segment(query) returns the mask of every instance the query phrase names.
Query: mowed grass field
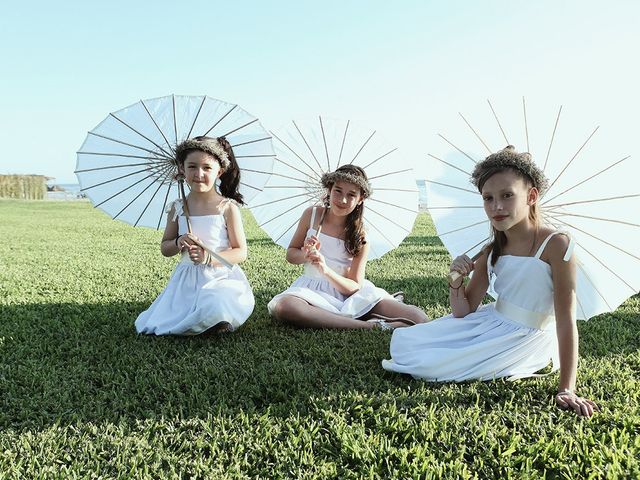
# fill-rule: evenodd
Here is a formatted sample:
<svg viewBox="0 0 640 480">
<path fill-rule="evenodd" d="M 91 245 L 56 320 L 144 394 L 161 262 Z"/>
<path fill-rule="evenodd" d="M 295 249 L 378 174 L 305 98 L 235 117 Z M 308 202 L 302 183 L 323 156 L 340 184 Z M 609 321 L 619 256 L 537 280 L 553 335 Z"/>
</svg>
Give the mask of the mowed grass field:
<svg viewBox="0 0 640 480">
<path fill-rule="evenodd" d="M 383 478 L 640 478 L 640 300 L 634 296 L 615 312 L 579 323 L 580 339 L 579 393 L 598 401 L 601 411 L 589 421 L 553 407 L 558 374 L 538 379 L 450 384 L 427 383 L 384 371 L 379 362 L 388 357 L 389 333 L 377 331 L 304 331 L 273 323 L 265 310 L 270 297 L 285 289 L 302 269 L 286 264 L 284 250 L 274 245 L 256 225 L 249 212 L 243 213 L 250 254 L 243 267 L 255 291 L 256 309 L 245 325 L 232 335 L 185 338 L 156 338 L 136 335 L 133 322 L 165 286 L 177 259 L 166 259 L 159 254 L 161 232 L 129 226 L 106 217 L 87 202 L 0 201 L 0 478 Z M 413 231 L 400 248 L 367 266 L 367 278 L 389 291 L 404 290 L 407 301 L 423 307 L 432 318 L 448 313 L 446 277 L 449 260 L 426 213 L 420 215 Z"/>
</svg>

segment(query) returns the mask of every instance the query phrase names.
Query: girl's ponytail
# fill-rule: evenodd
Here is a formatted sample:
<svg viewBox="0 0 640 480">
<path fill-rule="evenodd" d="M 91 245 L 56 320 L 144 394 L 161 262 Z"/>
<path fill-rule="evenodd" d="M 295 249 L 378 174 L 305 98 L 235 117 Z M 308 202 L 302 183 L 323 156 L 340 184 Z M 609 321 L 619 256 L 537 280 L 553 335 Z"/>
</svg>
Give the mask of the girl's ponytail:
<svg viewBox="0 0 640 480">
<path fill-rule="evenodd" d="M 233 151 L 231 145 L 225 137 L 218 137 L 217 140 L 219 144 L 224 148 L 229 160 L 229 165 L 220 177 L 220 192 L 223 196 L 231 199 L 235 201 L 240 205 L 244 205 L 243 195 L 239 193 L 240 175 L 240 170 Z"/>
</svg>

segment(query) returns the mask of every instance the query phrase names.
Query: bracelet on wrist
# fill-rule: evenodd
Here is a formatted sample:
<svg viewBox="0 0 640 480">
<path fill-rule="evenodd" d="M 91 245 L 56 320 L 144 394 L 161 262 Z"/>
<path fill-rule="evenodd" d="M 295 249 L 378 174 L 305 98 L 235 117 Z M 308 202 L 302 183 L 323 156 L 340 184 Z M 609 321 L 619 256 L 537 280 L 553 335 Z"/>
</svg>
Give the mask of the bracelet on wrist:
<svg viewBox="0 0 640 480">
<path fill-rule="evenodd" d="M 174 241 L 176 246 L 178 246 L 178 242 L 181 236 L 179 234 L 175 239 Z"/>
<path fill-rule="evenodd" d="M 458 287 L 454 287 L 451 283 L 448 284 L 449 288 L 455 291 L 457 291 L 463 286 L 464 282 L 463 280 Z"/>
</svg>

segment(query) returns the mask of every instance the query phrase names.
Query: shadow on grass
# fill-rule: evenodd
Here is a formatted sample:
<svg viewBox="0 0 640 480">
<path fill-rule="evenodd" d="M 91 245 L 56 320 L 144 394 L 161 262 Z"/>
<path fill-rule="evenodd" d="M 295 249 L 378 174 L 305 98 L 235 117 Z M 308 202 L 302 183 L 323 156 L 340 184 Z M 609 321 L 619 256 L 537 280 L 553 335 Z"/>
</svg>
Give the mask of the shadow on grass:
<svg viewBox="0 0 640 480">
<path fill-rule="evenodd" d="M 144 418 L 205 417 L 213 411 L 233 413 L 255 411 L 287 416 L 296 411 L 302 415 L 314 408 L 312 397 L 333 397 L 355 390 L 375 397 L 377 392 L 388 387 L 379 362 L 387 353 L 389 335 L 378 332 L 303 331 L 272 324 L 261 304 L 245 326 L 233 334 L 192 337 L 154 337 L 136 335 L 133 323 L 139 312 L 148 307 L 146 303 L 64 304 L 31 304 L 0 307 L 1 318 L 6 319 L 0 326 L 0 428 L 28 429 L 45 427 L 54 423 L 93 422 L 135 422 Z"/>
<path fill-rule="evenodd" d="M 472 388 L 417 382 L 403 376 L 386 373 L 380 368 L 380 360 L 388 357 L 389 335 L 385 332 L 299 330 L 271 323 L 263 304 L 259 305 L 245 326 L 233 334 L 182 338 L 138 336 L 132 325 L 138 313 L 149 305 L 140 303 L 113 303 L 108 304 L 37 304 L 0 307 L 0 428 L 26 429 L 46 427 L 55 423 L 92 422 L 122 422 L 133 424 L 140 419 L 205 417 L 212 413 L 264 412 L 285 418 L 293 414 L 306 415 L 318 410 L 319 404 L 337 399 L 364 398 L 373 403 L 389 401 L 389 390 L 400 390 L 405 409 L 416 402 L 451 403 L 462 405 L 482 404 L 491 409 L 491 404 L 509 394 L 511 385 L 494 394 L 496 383 L 478 383 Z M 636 351 L 639 345 L 636 336 L 639 320 L 634 313 L 618 313 L 606 322 L 581 324 L 582 356 L 602 357 Z M 410 391 L 422 390 L 422 396 L 408 395 Z M 440 392 L 446 392 L 450 398 L 440 398 Z M 533 388 L 543 391 L 546 387 L 541 384 Z"/>
</svg>

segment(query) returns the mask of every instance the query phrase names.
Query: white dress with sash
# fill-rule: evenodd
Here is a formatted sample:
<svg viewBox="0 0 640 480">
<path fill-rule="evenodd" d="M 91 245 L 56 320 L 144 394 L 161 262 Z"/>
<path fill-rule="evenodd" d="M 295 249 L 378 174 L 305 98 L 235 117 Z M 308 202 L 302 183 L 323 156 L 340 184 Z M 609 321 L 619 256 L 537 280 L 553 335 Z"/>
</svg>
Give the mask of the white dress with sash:
<svg viewBox="0 0 640 480">
<path fill-rule="evenodd" d="M 228 323 L 233 331 L 241 326 L 253 311 L 255 302 L 252 290 L 243 271 L 236 265 L 230 270 L 223 266 L 217 267 L 194 264 L 190 259 L 189 255 L 186 251 L 181 254 L 181 258 L 166 287 L 146 311 L 140 314 L 135 323 L 138 333 L 161 335 L 197 335 L 222 322 Z M 219 252 L 229 248 L 229 240 L 224 214 L 191 216 L 192 231 L 206 246 L 214 251 Z M 188 231 L 186 218 L 183 213 L 183 205 L 179 199 L 172 203 L 175 207 L 175 216 L 178 220 L 179 231 L 182 235 Z"/>
<path fill-rule="evenodd" d="M 503 377 L 514 379 L 532 376 L 552 362 L 554 372 L 559 366 L 557 337 L 555 327 L 553 285 L 550 265 L 539 258 L 552 236 L 562 232 L 554 232 L 547 237 L 533 257 L 502 255 L 492 268 L 490 255 L 487 262 L 490 287 L 498 298 L 496 302 L 481 306 L 475 311 L 462 318 L 455 318 L 451 314 L 428 323 L 394 330 L 390 346 L 391 360 L 383 360 L 382 365 L 386 370 L 410 374 L 415 377 L 431 381 L 461 381 L 473 379 L 488 380 Z M 567 261 L 572 256 L 573 244 L 572 240 L 563 259 Z"/>
<path fill-rule="evenodd" d="M 355 293 L 349 296 L 342 295 L 313 265 L 306 263 L 304 267 L 304 272 L 288 289 L 274 297 L 268 304 L 269 313 L 273 315 L 274 307 L 284 296 L 289 295 L 303 299 L 310 304 L 336 314 L 347 317 L 356 318 L 364 316 L 380 301 L 384 299 L 396 300 L 383 289 L 377 287 L 370 281 L 364 280 L 361 288 Z M 346 251 L 344 241 L 321 232 L 317 235 L 321 244 L 319 252 L 324 256 L 326 265 L 340 275 L 344 275 L 346 270 L 350 267 L 353 257 Z M 313 207 L 310 224 L 306 238 L 317 234 L 317 229 L 313 228 L 317 209 Z"/>
</svg>

